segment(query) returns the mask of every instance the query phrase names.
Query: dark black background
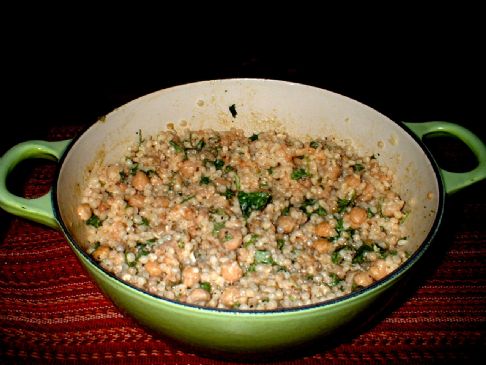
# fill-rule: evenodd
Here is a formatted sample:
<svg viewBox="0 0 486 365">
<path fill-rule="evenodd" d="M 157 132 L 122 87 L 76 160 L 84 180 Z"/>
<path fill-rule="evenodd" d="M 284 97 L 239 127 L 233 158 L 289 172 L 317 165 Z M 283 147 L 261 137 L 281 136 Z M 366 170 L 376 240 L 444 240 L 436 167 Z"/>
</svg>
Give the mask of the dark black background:
<svg viewBox="0 0 486 365">
<path fill-rule="evenodd" d="M 395 120 L 413 121 L 446 120 L 467 126 L 484 139 L 484 73 L 485 57 L 481 53 L 480 27 L 450 24 L 453 28 L 443 28 L 440 24 L 410 37 L 407 28 L 403 35 L 390 34 L 386 24 L 377 32 L 370 34 L 357 29 L 348 36 L 337 39 L 334 34 L 319 28 L 294 33 L 292 26 L 284 33 L 279 29 L 270 27 L 263 29 L 261 35 L 225 35 L 233 26 L 226 26 L 195 29 L 185 37 L 175 38 L 176 30 L 146 33 L 119 32 L 115 29 L 107 34 L 63 34 L 62 28 L 46 31 L 41 28 L 33 30 L 24 36 L 7 38 L 3 47 L 2 86 L 3 92 L 1 152 L 14 143 L 27 138 L 42 138 L 50 127 L 68 124 L 91 124 L 98 117 L 134 98 L 162 88 L 193 81 L 234 77 L 251 77 L 281 79 L 319 86 L 351 97 L 371 106 Z"/>
<path fill-rule="evenodd" d="M 325 18 L 310 26 L 297 14 L 277 26 L 252 14 L 243 22 L 228 22 L 227 18 L 192 23 L 188 21 L 162 27 L 163 21 L 151 24 L 150 30 L 125 21 L 124 27 L 103 24 L 100 19 L 85 19 L 84 27 L 80 27 L 70 18 L 63 18 L 63 25 L 49 24 L 42 19 L 25 32 L 6 32 L 2 37 L 2 62 L 1 73 L 2 103 L 0 143 L 0 154 L 16 143 L 26 140 L 46 138 L 51 127 L 67 125 L 84 126 L 95 122 L 98 117 L 135 98 L 159 89 L 193 81 L 237 77 L 271 78 L 299 82 L 324 88 L 349 96 L 367 104 L 395 120 L 419 122 L 431 120 L 444 120 L 464 125 L 485 140 L 484 100 L 485 58 L 482 52 L 481 24 L 474 20 L 459 24 L 457 16 L 445 18 L 437 8 L 433 18 L 411 19 L 404 23 L 393 17 L 367 19 L 352 29 L 345 20 L 337 27 L 324 28 Z M 434 144 L 447 151 L 448 140 Z M 370 31 L 372 24 L 377 30 Z"/>
</svg>

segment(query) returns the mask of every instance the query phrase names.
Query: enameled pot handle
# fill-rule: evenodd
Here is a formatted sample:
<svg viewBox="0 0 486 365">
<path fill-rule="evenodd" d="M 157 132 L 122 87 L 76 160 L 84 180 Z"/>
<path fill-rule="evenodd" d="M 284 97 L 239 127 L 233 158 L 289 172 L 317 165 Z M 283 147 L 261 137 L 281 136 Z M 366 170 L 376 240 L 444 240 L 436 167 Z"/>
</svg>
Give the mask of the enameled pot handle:
<svg viewBox="0 0 486 365">
<path fill-rule="evenodd" d="M 18 163 L 24 160 L 34 158 L 40 158 L 52 160 L 59 160 L 70 142 L 70 140 L 51 142 L 36 140 L 21 143 L 14 146 L 5 153 L 0 159 L 0 207 L 12 214 L 58 229 L 59 227 L 58 223 L 54 216 L 51 196 L 53 195 L 51 190 L 46 194 L 41 197 L 33 199 L 28 199 L 17 196 L 9 192 L 6 185 L 7 178 L 10 173 Z"/>
<path fill-rule="evenodd" d="M 448 171 L 440 168 L 445 187 L 446 193 L 453 193 L 461 189 L 486 178 L 486 146 L 477 136 L 467 129 L 459 125 L 452 123 L 440 121 L 432 121 L 423 123 L 405 123 L 406 126 L 417 136 L 421 139 L 427 134 L 436 133 L 444 133 L 449 134 L 458 138 L 466 144 L 474 153 L 478 161 L 478 166 L 474 169 L 470 171 L 462 173 L 457 173 Z"/>
</svg>

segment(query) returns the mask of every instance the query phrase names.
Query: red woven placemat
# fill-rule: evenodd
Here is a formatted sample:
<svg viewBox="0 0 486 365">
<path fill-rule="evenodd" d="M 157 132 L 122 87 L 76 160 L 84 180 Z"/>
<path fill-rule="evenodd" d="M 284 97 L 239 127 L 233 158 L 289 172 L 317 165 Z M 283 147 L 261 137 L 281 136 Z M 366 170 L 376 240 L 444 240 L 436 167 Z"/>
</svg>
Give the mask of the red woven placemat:
<svg viewBox="0 0 486 365">
<path fill-rule="evenodd" d="M 188 352 L 147 331 L 119 311 L 96 287 L 79 264 L 64 238 L 59 232 L 21 219 L 13 218 L 0 235 L 0 362 L 5 363 L 68 363 L 79 362 L 93 364 L 227 364 L 224 360 L 207 358 Z M 404 363 L 443 363 L 450 362 L 481 363 L 480 358 L 485 356 L 486 304 L 486 229 L 484 222 L 486 215 L 485 183 L 449 199 L 450 216 L 446 220 L 444 231 L 413 282 L 409 283 L 408 290 L 382 318 L 352 337 L 336 345 L 328 346 L 325 342 L 305 356 L 281 362 L 287 364 L 316 364 L 337 363 L 350 364 L 399 362 Z M 48 190 L 55 171 L 54 165 L 40 165 L 32 171 L 24 188 L 25 196 L 36 196 Z M 75 127 L 51 129 L 49 139 L 53 140 L 71 137 L 80 130 Z"/>
</svg>

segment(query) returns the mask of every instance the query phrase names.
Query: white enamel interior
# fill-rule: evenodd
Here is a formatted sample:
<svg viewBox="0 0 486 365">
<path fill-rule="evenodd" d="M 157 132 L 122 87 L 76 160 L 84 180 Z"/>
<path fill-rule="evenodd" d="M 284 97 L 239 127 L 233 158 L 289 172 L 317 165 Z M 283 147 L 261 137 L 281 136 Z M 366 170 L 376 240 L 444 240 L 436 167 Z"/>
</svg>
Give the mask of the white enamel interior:
<svg viewBox="0 0 486 365">
<path fill-rule="evenodd" d="M 145 135 L 155 134 L 171 122 L 179 129 L 184 125 L 193 129 L 210 128 L 220 130 L 234 127 L 243 129 L 249 134 L 263 130 L 284 130 L 294 135 L 329 136 L 350 140 L 361 155 L 379 155 L 378 160 L 392 168 L 396 174 L 396 188 L 407 203 L 407 208 L 412 212 L 406 223 L 411 231 L 411 251 L 423 242 L 432 226 L 439 205 L 439 193 L 438 182 L 432 166 L 424 152 L 411 136 L 395 123 L 373 109 L 344 96 L 318 88 L 281 81 L 254 79 L 229 79 L 194 83 L 163 90 L 139 98 L 113 111 L 86 131 L 68 152 L 60 171 L 57 194 L 62 219 L 78 242 L 82 244 L 82 227 L 76 217 L 76 208 L 89 171 L 96 167 L 97 163 L 107 163 L 117 161 L 125 155 L 127 146 L 137 140 L 139 129 Z M 238 115 L 234 119 L 228 109 L 234 103 Z"/>
</svg>

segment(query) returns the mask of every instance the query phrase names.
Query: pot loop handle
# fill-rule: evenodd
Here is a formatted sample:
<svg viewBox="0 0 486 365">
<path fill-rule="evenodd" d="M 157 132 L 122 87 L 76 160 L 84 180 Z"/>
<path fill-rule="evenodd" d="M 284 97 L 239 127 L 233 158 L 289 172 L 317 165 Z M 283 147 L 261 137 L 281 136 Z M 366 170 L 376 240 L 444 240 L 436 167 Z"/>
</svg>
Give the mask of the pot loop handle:
<svg viewBox="0 0 486 365">
<path fill-rule="evenodd" d="M 0 207 L 10 213 L 54 228 L 59 229 L 59 225 L 54 216 L 52 201 L 52 189 L 46 194 L 38 198 L 28 199 L 17 196 L 9 192 L 6 185 L 7 177 L 15 167 L 19 163 L 24 160 L 34 158 L 40 158 L 57 161 L 60 159 L 71 140 L 67 140 L 52 142 L 37 140 L 31 140 L 15 145 L 4 154 L 0 159 Z"/>
<path fill-rule="evenodd" d="M 436 133 L 445 133 L 456 137 L 466 144 L 472 151 L 475 155 L 478 161 L 477 167 L 470 171 L 462 173 L 451 172 L 440 168 L 441 173 L 444 183 L 446 192 L 450 194 L 458 191 L 468 186 L 486 178 L 486 145 L 473 133 L 469 130 L 459 125 L 452 123 L 440 121 L 433 121 L 421 123 L 404 123 L 415 135 L 421 139 L 427 134 Z"/>
</svg>

